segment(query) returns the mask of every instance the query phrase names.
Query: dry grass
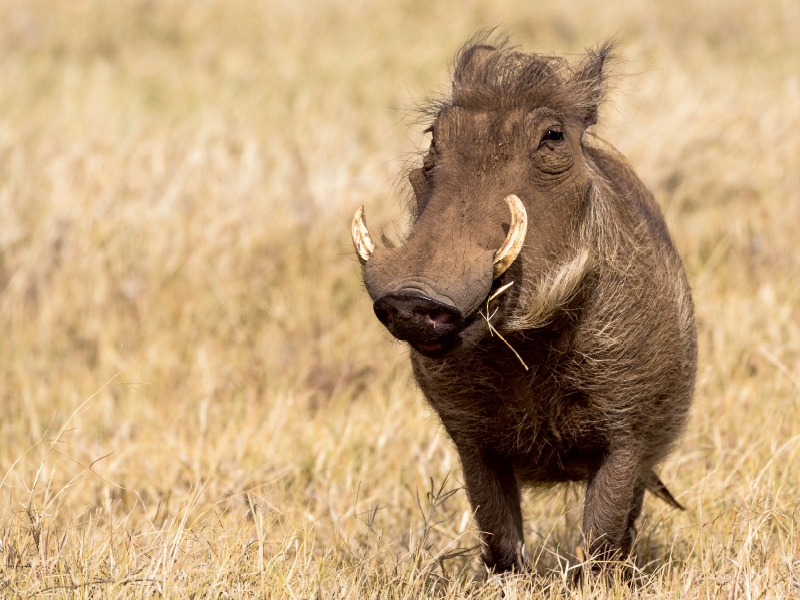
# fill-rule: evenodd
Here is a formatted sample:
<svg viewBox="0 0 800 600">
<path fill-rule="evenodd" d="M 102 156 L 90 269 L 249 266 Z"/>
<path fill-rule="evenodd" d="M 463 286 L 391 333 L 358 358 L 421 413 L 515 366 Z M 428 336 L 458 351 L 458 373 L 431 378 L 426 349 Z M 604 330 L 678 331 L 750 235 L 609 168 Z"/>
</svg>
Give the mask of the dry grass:
<svg viewBox="0 0 800 600">
<path fill-rule="evenodd" d="M 785 598 L 800 595 L 800 545 L 796 512 L 800 499 L 800 63 L 800 10 L 796 2 L 607 2 L 417 1 L 331 0 L 324 2 L 28 0 L 0 0 L 0 393 L 4 412 L 0 427 L 0 595 L 62 597 L 448 598 L 555 597 Z M 572 590 L 564 584 L 577 539 L 581 503 L 574 489 L 526 498 L 528 546 L 540 554 L 539 575 L 486 586 L 473 547 L 477 542 L 454 450 L 414 389 L 403 347 L 388 341 L 361 290 L 347 223 L 356 204 L 367 204 L 371 224 L 404 224 L 394 178 L 423 135 L 401 116 L 421 92 L 443 86 L 448 59 L 463 40 L 478 28 L 500 22 L 525 49 L 572 53 L 611 34 L 619 37 L 628 75 L 604 113 L 600 133 L 625 152 L 660 200 L 690 274 L 699 315 L 701 364 L 691 426 L 662 475 L 689 510 L 675 513 L 651 498 L 646 504 L 633 583 Z"/>
</svg>

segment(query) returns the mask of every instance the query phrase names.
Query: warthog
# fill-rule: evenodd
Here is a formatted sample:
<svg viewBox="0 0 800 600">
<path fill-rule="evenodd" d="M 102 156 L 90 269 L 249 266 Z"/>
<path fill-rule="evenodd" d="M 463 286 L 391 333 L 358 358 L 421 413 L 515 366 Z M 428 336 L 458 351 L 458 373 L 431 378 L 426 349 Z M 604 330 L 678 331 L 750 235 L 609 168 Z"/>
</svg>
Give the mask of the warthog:
<svg viewBox="0 0 800 600">
<path fill-rule="evenodd" d="M 591 50 L 574 65 L 559 57 L 522 53 L 478 39 L 466 44 L 456 56 L 451 95 L 431 108 L 431 142 L 421 166 L 408 174 L 413 191 L 412 228 L 401 247 L 377 248 L 370 238 L 361 206 L 356 213 L 351 231 L 375 314 L 393 336 L 408 343 L 415 379 L 455 444 L 461 460 L 468 495 L 485 542 L 484 562 L 494 572 L 525 569 L 520 486 L 586 482 L 582 533 L 590 556 L 605 560 L 625 558 L 631 549 L 646 489 L 675 507 L 680 507 L 652 469 L 667 456 L 684 426 L 692 397 L 696 367 L 696 333 L 690 289 L 681 262 L 653 196 L 618 151 L 585 132 L 595 123 L 606 85 L 611 42 Z"/>
</svg>

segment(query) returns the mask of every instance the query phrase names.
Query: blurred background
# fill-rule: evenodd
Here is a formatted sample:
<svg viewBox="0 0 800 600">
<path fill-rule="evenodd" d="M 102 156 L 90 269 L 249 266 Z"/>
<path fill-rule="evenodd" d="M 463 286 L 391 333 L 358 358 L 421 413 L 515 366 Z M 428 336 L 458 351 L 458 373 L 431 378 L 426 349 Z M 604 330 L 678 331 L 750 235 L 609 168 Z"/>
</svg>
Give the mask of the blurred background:
<svg viewBox="0 0 800 600">
<path fill-rule="evenodd" d="M 614 36 L 622 59 L 609 101 L 601 111 L 598 133 L 626 155 L 660 203 L 689 273 L 698 310 L 700 357 L 696 401 L 689 429 L 661 475 L 688 510 L 678 514 L 648 499 L 637 548 L 642 587 L 654 595 L 788 597 L 800 589 L 800 558 L 794 513 L 800 497 L 800 133 L 800 2 L 708 1 L 525 2 L 506 0 L 297 0 L 293 2 L 229 0 L 0 0 L 0 566 L 2 595 L 208 596 L 271 597 L 495 597 L 472 579 L 482 577 L 475 532 L 454 449 L 413 385 L 405 347 L 391 341 L 372 314 L 348 234 L 355 206 L 365 204 L 371 226 L 395 238 L 405 230 L 403 168 L 428 146 L 415 110 L 426 98 L 447 91 L 449 62 L 460 45 L 480 28 L 499 26 L 523 50 L 579 57 L 584 48 Z M 573 564 L 581 506 L 579 490 L 553 490 L 526 497 L 527 539 L 543 578 L 507 583 L 506 597 L 536 591 L 570 595 L 559 574 Z"/>
</svg>

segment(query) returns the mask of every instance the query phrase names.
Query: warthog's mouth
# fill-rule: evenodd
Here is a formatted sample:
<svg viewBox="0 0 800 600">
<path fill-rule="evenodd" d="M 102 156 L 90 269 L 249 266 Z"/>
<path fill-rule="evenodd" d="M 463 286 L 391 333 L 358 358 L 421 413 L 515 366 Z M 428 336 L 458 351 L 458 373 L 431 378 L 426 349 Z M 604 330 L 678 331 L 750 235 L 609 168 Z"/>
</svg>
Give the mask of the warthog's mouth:
<svg viewBox="0 0 800 600">
<path fill-rule="evenodd" d="M 464 325 L 460 330 L 440 339 L 428 342 L 408 342 L 416 351 L 429 358 L 436 359 L 448 358 L 477 345 L 501 320 L 507 304 L 507 297 L 501 297 L 510 287 L 514 282 L 501 286 L 496 282 L 479 309 L 464 320 Z"/>
<path fill-rule="evenodd" d="M 430 358 L 444 358 L 459 348 L 463 347 L 465 342 L 474 336 L 470 334 L 478 333 L 476 330 L 482 326 L 486 327 L 485 322 L 480 310 L 467 318 L 464 323 L 464 327 L 458 332 L 434 342 L 420 343 L 416 343 L 410 342 L 410 345 L 422 354 Z"/>
</svg>

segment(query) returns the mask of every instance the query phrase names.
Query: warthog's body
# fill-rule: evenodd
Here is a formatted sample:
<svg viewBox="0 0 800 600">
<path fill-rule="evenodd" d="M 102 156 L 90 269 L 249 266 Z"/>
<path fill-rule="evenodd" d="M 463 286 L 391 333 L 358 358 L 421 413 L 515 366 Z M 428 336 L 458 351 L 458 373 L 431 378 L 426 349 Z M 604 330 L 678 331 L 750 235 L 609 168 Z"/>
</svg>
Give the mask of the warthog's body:
<svg viewBox="0 0 800 600">
<path fill-rule="evenodd" d="M 367 237 L 360 248 L 366 288 L 375 302 L 375 312 L 394 335 L 410 343 L 414 377 L 457 447 L 463 467 L 468 494 L 487 544 L 486 565 L 499 571 L 523 567 L 523 530 L 519 485 L 587 481 L 583 528 L 592 555 L 623 558 L 629 551 L 645 488 L 676 504 L 652 470 L 666 456 L 684 426 L 691 399 L 696 366 L 696 339 L 690 288 L 656 202 L 621 155 L 606 145 L 591 144 L 583 132 L 595 122 L 609 45 L 592 52 L 575 68 L 560 59 L 471 44 L 457 58 L 451 99 L 437 106 L 432 124 L 433 140 L 422 167 L 409 173 L 416 199 L 413 228 L 403 247 L 375 249 Z M 509 209 L 502 200 L 511 194 L 520 199 L 528 220 L 524 244 L 508 269 L 498 276 L 493 260 L 509 229 Z M 492 293 L 512 281 L 513 285 L 489 303 Z"/>
</svg>

